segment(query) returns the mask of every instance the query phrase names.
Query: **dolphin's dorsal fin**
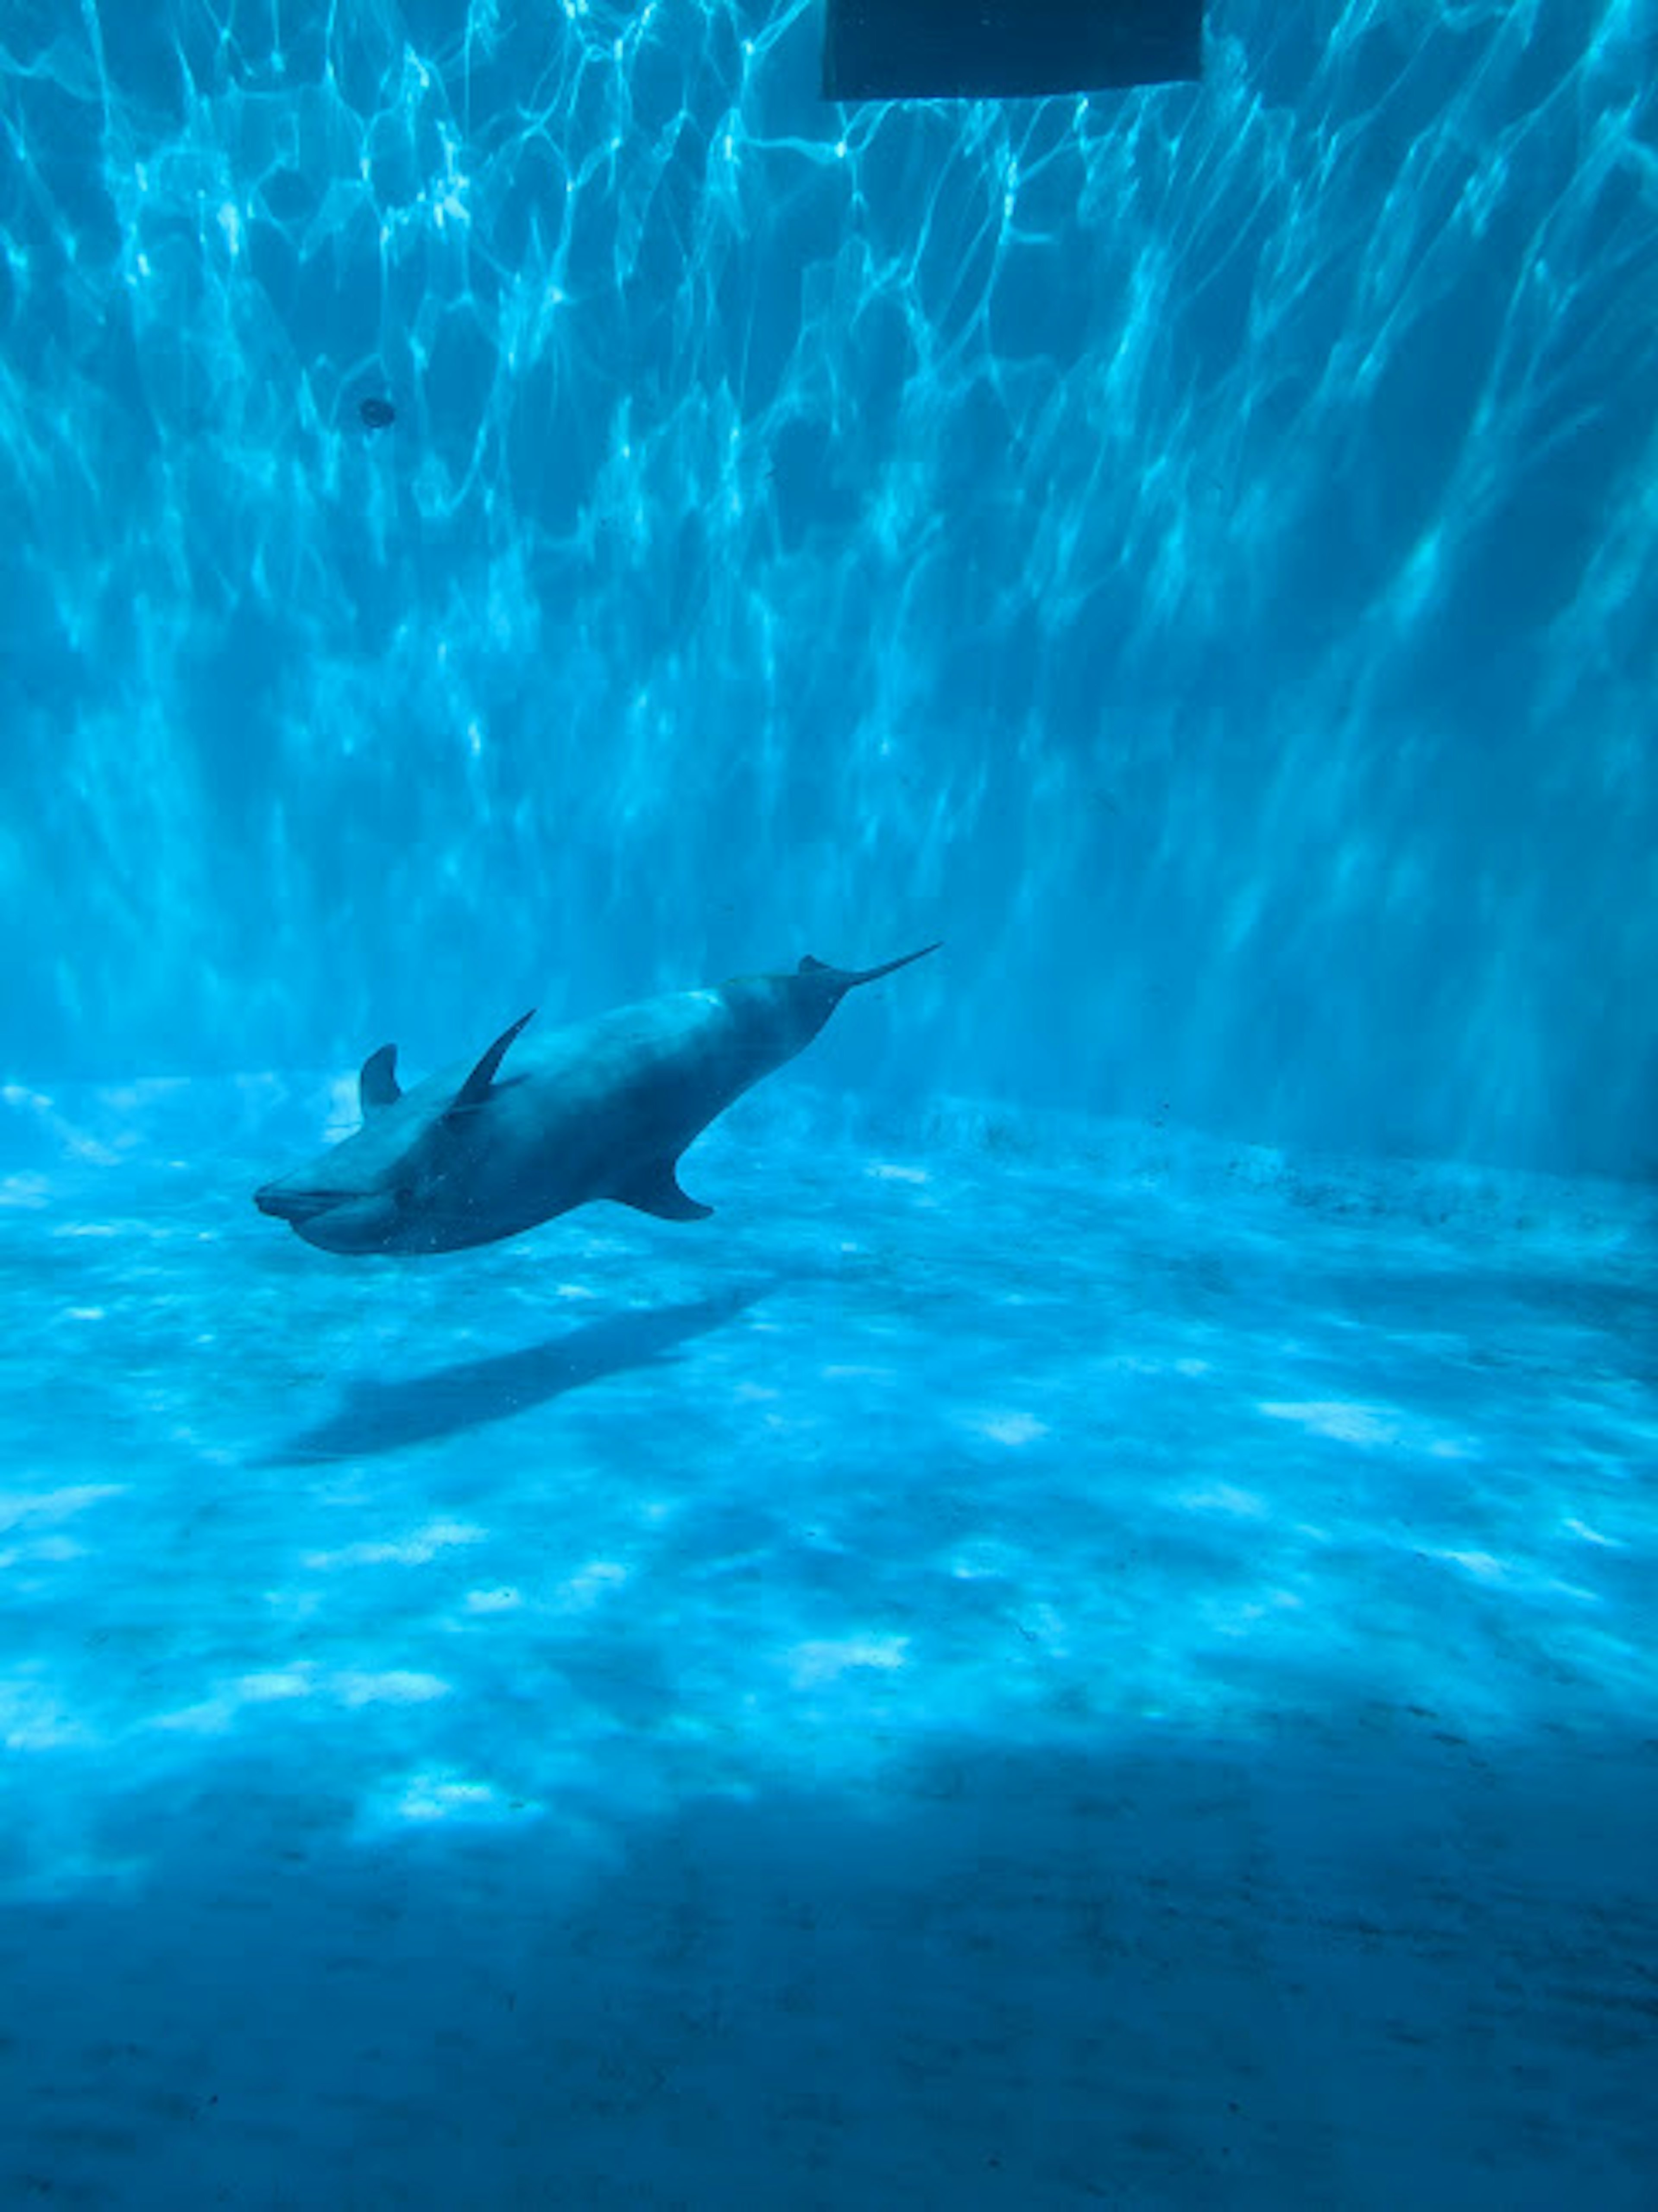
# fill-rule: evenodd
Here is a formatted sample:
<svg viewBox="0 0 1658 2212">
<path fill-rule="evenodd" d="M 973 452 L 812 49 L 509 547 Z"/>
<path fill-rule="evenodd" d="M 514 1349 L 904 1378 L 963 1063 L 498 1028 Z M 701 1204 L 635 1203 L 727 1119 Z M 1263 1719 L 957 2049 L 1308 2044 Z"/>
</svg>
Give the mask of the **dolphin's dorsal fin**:
<svg viewBox="0 0 1658 2212">
<path fill-rule="evenodd" d="M 691 1199 L 680 1187 L 677 1180 L 676 1162 L 668 1160 L 653 1163 L 611 1194 L 616 1201 L 661 1219 L 677 1221 L 700 1220 L 710 1217 L 713 1209 Z"/>
<path fill-rule="evenodd" d="M 447 1115 L 471 1110 L 484 1103 L 501 1060 L 510 1046 L 532 1018 L 536 1009 L 531 1009 L 496 1038 L 475 1065 L 446 1109 Z"/>
<path fill-rule="evenodd" d="M 829 964 L 809 954 L 799 960 L 797 972 L 800 975 L 828 972 Z"/>
<path fill-rule="evenodd" d="M 363 1062 L 359 1079 L 360 1110 L 365 1121 L 373 1114 L 396 1104 L 403 1094 L 396 1075 L 397 1045 L 386 1044 L 379 1048 Z"/>
</svg>

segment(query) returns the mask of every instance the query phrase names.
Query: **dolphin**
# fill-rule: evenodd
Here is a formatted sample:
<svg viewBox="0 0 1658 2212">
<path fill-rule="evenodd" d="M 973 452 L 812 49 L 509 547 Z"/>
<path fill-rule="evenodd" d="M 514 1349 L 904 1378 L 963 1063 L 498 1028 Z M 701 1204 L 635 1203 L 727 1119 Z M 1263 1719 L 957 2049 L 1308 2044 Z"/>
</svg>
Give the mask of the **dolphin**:
<svg viewBox="0 0 1658 2212">
<path fill-rule="evenodd" d="M 750 1086 L 799 1054 L 819 1033 L 845 994 L 938 951 L 937 943 L 868 970 L 842 970 L 807 955 L 793 973 L 762 974 L 635 1003 L 517 1045 L 535 1010 L 507 1027 L 474 1062 L 459 1063 L 404 1091 L 397 1079 L 395 1045 L 383 1045 L 363 1063 L 358 1084 L 362 1127 L 305 1167 L 261 1186 L 253 1202 L 315 1247 L 340 1255 L 422 1255 L 502 1241 L 590 1201 L 613 1200 L 668 1221 L 702 1220 L 713 1212 L 679 1188 L 677 1163 L 692 1140 Z"/>
</svg>

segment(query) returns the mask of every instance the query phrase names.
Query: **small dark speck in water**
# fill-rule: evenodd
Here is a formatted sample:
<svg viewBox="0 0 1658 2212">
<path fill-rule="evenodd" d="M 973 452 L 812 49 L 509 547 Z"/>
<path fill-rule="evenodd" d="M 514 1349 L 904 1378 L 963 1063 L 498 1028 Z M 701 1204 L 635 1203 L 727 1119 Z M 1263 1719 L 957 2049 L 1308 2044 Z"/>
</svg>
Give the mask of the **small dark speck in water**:
<svg viewBox="0 0 1658 2212">
<path fill-rule="evenodd" d="M 389 428 L 396 421 L 396 409 L 389 399 L 377 396 L 368 396 L 360 401 L 358 411 L 362 425 L 371 433 Z"/>
</svg>

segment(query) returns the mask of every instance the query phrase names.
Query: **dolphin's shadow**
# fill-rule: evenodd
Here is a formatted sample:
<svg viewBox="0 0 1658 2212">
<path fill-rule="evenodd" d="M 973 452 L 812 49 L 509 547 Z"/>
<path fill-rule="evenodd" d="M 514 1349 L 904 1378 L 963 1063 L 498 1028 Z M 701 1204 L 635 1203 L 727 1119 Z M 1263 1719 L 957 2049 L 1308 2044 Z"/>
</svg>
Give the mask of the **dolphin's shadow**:
<svg viewBox="0 0 1658 2212">
<path fill-rule="evenodd" d="M 680 1304 L 617 1314 L 516 1351 L 458 1363 L 396 1382 L 359 1377 L 347 1382 L 345 1401 L 337 1411 L 259 1462 L 268 1468 L 388 1453 L 501 1420 L 616 1373 L 666 1364 L 683 1344 L 725 1325 L 788 1278 L 777 1277 Z"/>
</svg>

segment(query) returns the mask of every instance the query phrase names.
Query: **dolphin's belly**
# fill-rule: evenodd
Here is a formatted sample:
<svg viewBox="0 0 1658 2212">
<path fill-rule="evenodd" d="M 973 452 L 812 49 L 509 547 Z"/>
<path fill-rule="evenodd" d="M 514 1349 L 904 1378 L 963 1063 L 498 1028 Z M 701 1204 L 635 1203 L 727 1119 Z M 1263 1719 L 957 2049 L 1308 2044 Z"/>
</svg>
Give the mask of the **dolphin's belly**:
<svg viewBox="0 0 1658 2212">
<path fill-rule="evenodd" d="M 533 1051 L 518 1048 L 514 1069 L 498 1081 L 443 1178 L 446 1227 L 465 1243 L 492 1241 L 595 1200 L 621 1195 L 653 1165 L 669 1165 L 718 1114 L 778 1062 L 765 1037 L 716 991 L 685 994 L 617 1012 L 548 1037 Z"/>
</svg>

